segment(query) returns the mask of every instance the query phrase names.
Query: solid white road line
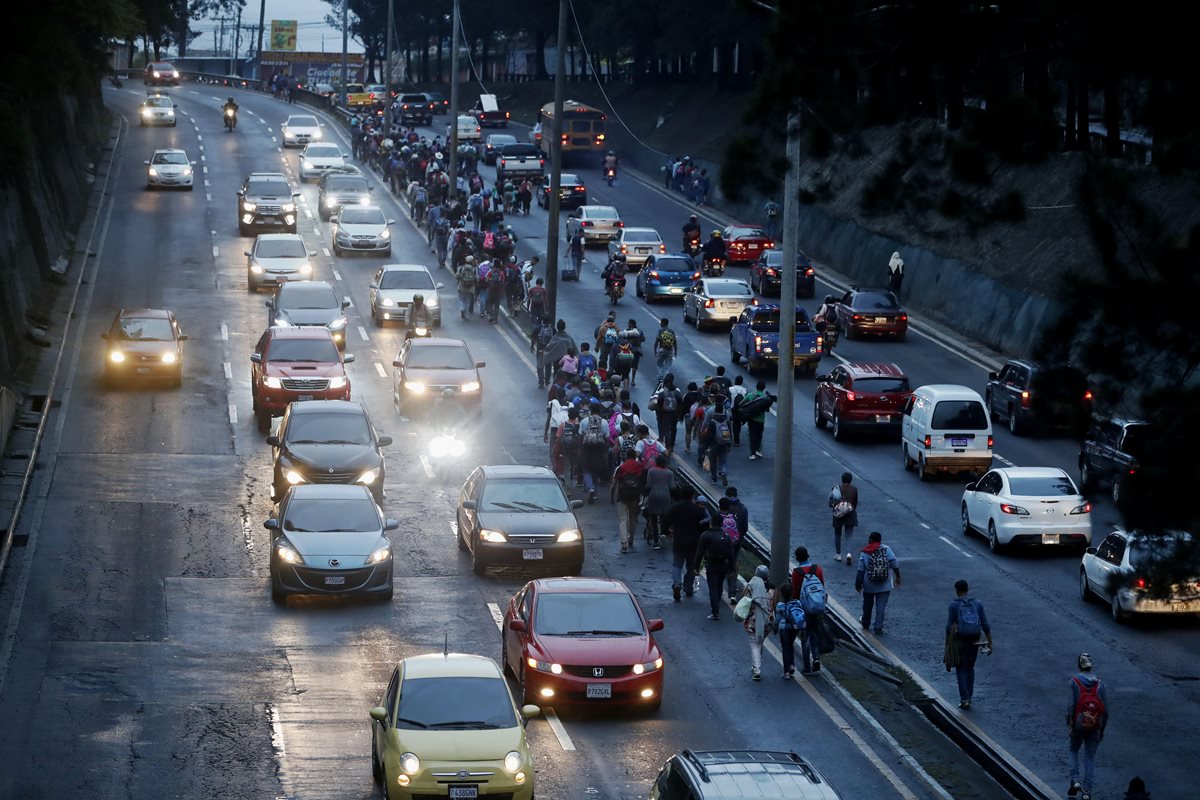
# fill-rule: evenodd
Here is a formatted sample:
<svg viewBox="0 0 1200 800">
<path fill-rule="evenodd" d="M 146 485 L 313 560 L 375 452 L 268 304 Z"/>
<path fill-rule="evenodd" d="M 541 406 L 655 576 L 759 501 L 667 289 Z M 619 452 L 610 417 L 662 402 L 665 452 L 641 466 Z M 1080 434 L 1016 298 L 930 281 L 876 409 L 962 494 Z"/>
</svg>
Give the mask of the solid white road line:
<svg viewBox="0 0 1200 800">
<path fill-rule="evenodd" d="M 231 366 L 230 362 L 223 362 L 223 372 L 226 380 L 232 380 L 232 373 Z"/>
<path fill-rule="evenodd" d="M 385 368 L 382 363 L 378 362 L 374 362 L 374 364 L 376 371 L 381 378 L 387 378 L 387 372 Z"/>
<path fill-rule="evenodd" d="M 565 751 L 575 751 L 576 747 L 552 707 L 546 706 L 543 710 L 543 714 L 563 749 Z"/>
<path fill-rule="evenodd" d="M 489 612 L 498 630 L 502 630 L 503 620 L 503 615 L 498 604 L 493 602 L 488 602 L 487 605 Z"/>
<path fill-rule="evenodd" d="M 1000 461 L 1007 466 L 1012 467 L 1018 466 L 1015 463 L 1002 456 L 997 454 L 992 454 L 995 459 Z"/>
<path fill-rule="evenodd" d="M 967 552 L 954 542 L 945 536 L 941 534 L 938 538 L 968 558 L 974 558 L 973 554 Z"/>
<path fill-rule="evenodd" d="M 426 453 L 421 453 L 419 456 L 419 460 L 428 478 L 432 481 L 435 477 L 435 473 Z"/>
<path fill-rule="evenodd" d="M 357 329 L 361 338 L 363 342 L 369 341 L 369 336 L 364 326 L 358 326 Z"/>
</svg>

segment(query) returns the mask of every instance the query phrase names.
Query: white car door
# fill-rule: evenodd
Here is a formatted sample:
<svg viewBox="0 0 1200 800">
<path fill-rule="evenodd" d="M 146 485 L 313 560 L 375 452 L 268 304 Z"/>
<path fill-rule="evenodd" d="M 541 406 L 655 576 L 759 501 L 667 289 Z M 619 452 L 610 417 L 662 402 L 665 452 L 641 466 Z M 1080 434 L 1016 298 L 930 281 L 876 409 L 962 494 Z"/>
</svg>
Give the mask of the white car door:
<svg viewBox="0 0 1200 800">
<path fill-rule="evenodd" d="M 1095 568 L 1095 573 L 1088 576 L 1093 588 L 1098 594 L 1106 599 L 1111 600 L 1112 594 L 1110 587 L 1116 586 L 1118 577 L 1121 573 L 1127 542 L 1124 535 L 1114 532 L 1107 537 L 1098 549 L 1096 557 L 1091 560 Z"/>
<path fill-rule="evenodd" d="M 973 506 L 970 513 L 972 524 L 982 531 L 986 531 L 988 522 L 992 517 L 999 499 L 999 495 L 1003 488 L 1003 482 L 999 473 L 993 471 L 988 473 L 977 482 Z"/>
</svg>

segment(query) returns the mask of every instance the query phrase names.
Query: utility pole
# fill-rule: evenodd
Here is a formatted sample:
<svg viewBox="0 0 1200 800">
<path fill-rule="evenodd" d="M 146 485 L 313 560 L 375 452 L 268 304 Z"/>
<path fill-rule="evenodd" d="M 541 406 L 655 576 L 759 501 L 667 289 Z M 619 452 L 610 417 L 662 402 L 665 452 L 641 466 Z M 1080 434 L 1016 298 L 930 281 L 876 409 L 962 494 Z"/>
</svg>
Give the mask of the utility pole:
<svg viewBox="0 0 1200 800">
<path fill-rule="evenodd" d="M 457 123 L 459 106 L 459 84 L 458 63 L 459 53 L 460 7 L 459 0 L 454 0 L 452 16 L 450 84 L 450 104 L 449 117 L 450 127 L 448 148 L 449 166 L 449 197 L 457 199 L 458 195 L 457 181 L 458 177 L 458 127 Z"/>
<path fill-rule="evenodd" d="M 394 10 L 395 0 L 387 0 L 387 30 L 386 34 L 383 83 L 385 87 L 385 137 L 390 137 L 392 129 L 392 105 L 390 92 L 392 72 L 392 55 L 394 47 Z"/>
<path fill-rule="evenodd" d="M 561 206 L 561 189 L 563 110 L 565 87 L 565 57 L 567 30 L 567 0 L 559 0 L 559 11 L 556 50 L 556 66 L 554 100 L 554 113 L 551 133 L 551 167 L 546 262 L 546 277 L 549 315 L 553 325 L 557 323 L 557 295 L 559 275 L 559 222 Z M 543 127 L 543 144 L 546 140 L 546 132 Z"/>
<path fill-rule="evenodd" d="M 798 166 L 800 150 L 800 116 L 797 111 L 788 114 L 786 125 L 786 147 L 787 169 L 784 182 L 783 263 L 780 296 L 780 349 L 777 374 L 778 392 L 776 451 L 773 487 L 772 526 L 770 545 L 770 578 L 776 586 L 782 585 L 788 575 L 791 520 L 791 496 L 794 413 L 794 364 L 796 313 L 796 260 L 799 220 L 798 195 L 799 183 Z"/>
<path fill-rule="evenodd" d="M 255 77 L 261 79 L 262 77 L 262 61 L 263 39 L 265 19 L 265 4 L 266 0 L 260 0 L 260 11 L 257 35 L 256 60 Z"/>
<path fill-rule="evenodd" d="M 238 9 L 233 52 L 230 62 L 229 74 L 239 74 L 235 68 L 235 63 L 240 55 L 240 37 L 242 29 L 242 9 L 240 5 Z"/>
<path fill-rule="evenodd" d="M 342 57 L 341 80 L 341 95 L 342 107 L 348 109 L 348 0 L 341 0 L 342 6 L 341 8 L 342 12 L 341 18 L 342 26 Z"/>
</svg>

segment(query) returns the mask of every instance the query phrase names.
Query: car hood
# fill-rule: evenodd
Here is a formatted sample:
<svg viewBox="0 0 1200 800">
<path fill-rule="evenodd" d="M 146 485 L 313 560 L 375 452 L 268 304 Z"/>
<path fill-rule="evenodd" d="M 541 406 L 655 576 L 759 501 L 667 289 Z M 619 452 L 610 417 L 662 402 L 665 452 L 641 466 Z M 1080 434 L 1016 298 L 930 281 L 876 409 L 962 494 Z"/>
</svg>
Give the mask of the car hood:
<svg viewBox="0 0 1200 800">
<path fill-rule="evenodd" d="M 348 235 L 368 235 L 377 237 L 380 236 L 387 226 L 377 223 L 362 224 L 352 223 L 344 223 L 338 225 L 338 230 Z"/>
<path fill-rule="evenodd" d="M 152 164 L 151 166 L 159 175 L 180 175 L 190 168 L 188 165 L 174 164 Z"/>
<path fill-rule="evenodd" d="M 552 534 L 579 527 L 577 520 L 572 512 L 531 512 L 483 511 L 478 514 L 481 527 L 499 531 L 511 538 L 525 535 Z"/>
<path fill-rule="evenodd" d="M 330 191 L 325 193 L 324 197 L 326 201 L 332 202 L 343 206 L 352 205 L 367 205 L 370 201 L 370 193 L 362 191 Z"/>
<path fill-rule="evenodd" d="M 605 636 L 586 637 L 537 636 L 537 646 L 549 661 L 568 665 L 627 666 L 646 662 L 658 656 L 651 654 L 648 635 L 623 637 Z"/>
<path fill-rule="evenodd" d="M 523 750 L 522 727 L 518 724 L 510 728 L 486 730 L 398 730 L 401 750 L 417 753 L 424 763 L 499 761 L 511 750 Z"/>
<path fill-rule="evenodd" d="M 289 132 L 299 135 L 305 135 L 312 136 L 317 134 L 321 129 L 317 126 L 293 125 L 285 125 L 284 128 Z"/>
<path fill-rule="evenodd" d="M 297 326 L 322 325 L 328 325 L 334 321 L 342 319 L 342 313 L 340 309 L 280 309 L 275 312 L 275 316 Z"/>
<path fill-rule="evenodd" d="M 298 272 L 304 264 L 309 263 L 307 258 L 284 257 L 272 258 L 253 257 L 253 262 L 266 269 L 277 271 L 294 271 Z"/>
<path fill-rule="evenodd" d="M 437 386 L 460 386 L 465 382 L 478 380 L 477 372 L 473 370 L 431 369 L 409 369 L 405 371 L 405 380 Z"/>
<path fill-rule="evenodd" d="M 324 378 L 343 377 L 345 373 L 342 363 L 324 362 L 303 362 L 269 361 L 264 364 L 264 374 L 271 377 L 286 378 Z"/>
<path fill-rule="evenodd" d="M 437 289 L 422 289 L 418 290 L 410 289 L 380 289 L 377 296 L 381 299 L 389 299 L 399 305 L 406 305 L 412 303 L 413 299 L 416 294 L 423 294 L 427 305 L 434 298 L 438 296 Z M 440 304 L 440 297 L 438 301 Z"/>
<path fill-rule="evenodd" d="M 301 157 L 304 162 L 310 165 L 319 166 L 326 166 L 331 167 L 344 165 L 344 157 L 340 156 L 312 156 L 310 155 Z"/>
<path fill-rule="evenodd" d="M 318 444 L 289 445 L 281 455 L 294 465 L 301 465 L 317 469 L 326 468 L 335 470 L 356 469 L 368 470 L 379 466 L 382 458 L 372 445 Z"/>
<path fill-rule="evenodd" d="M 301 555 L 307 557 L 336 557 L 365 558 L 378 548 L 388 543 L 379 531 L 339 533 L 304 532 L 288 531 L 284 535 Z M 347 563 L 342 566 L 362 566 L 357 563 Z"/>
<path fill-rule="evenodd" d="M 178 347 L 174 341 L 154 341 L 117 339 L 113 343 L 113 347 L 125 353 L 144 355 L 160 355 L 164 353 L 176 351 Z"/>
</svg>

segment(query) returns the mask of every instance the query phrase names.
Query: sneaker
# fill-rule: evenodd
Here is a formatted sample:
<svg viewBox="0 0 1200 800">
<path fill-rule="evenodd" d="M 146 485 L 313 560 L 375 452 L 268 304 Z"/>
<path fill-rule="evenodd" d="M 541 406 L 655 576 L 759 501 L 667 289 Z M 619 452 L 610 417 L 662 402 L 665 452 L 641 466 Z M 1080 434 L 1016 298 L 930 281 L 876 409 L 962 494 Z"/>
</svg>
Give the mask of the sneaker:
<svg viewBox="0 0 1200 800">
<path fill-rule="evenodd" d="M 660 551 L 662 548 L 661 549 L 661 544 L 657 541 L 655 541 L 652 545 L 652 549 L 656 551 Z"/>
<path fill-rule="evenodd" d="M 1091 795 L 1089 791 L 1085 790 L 1081 796 L 1080 800 L 1091 800 Z"/>
<path fill-rule="evenodd" d="M 1072 780 L 1069 788 L 1067 793 L 1068 797 L 1074 797 L 1080 794 L 1082 788 L 1081 784 L 1077 781 Z"/>
<path fill-rule="evenodd" d="M 852 563 L 852 555 L 849 551 L 845 555 L 845 561 L 848 566 Z"/>
<path fill-rule="evenodd" d="M 624 546 L 623 546 L 619 549 L 620 554 L 626 554 L 629 552 L 629 548 Z"/>
<path fill-rule="evenodd" d="M 752 672 L 752 680 L 757 681 L 761 681 L 761 675 L 759 670 L 755 669 Z"/>
<path fill-rule="evenodd" d="M 721 484 L 726 487 L 728 486 L 728 480 L 726 474 L 720 474 L 720 480 Z"/>
<path fill-rule="evenodd" d="M 596 499 L 596 494 L 594 490 L 589 492 L 588 503 L 590 504 L 594 504 Z"/>
<path fill-rule="evenodd" d="M 780 676 L 784 680 L 788 680 L 792 679 L 794 673 L 790 672 L 786 672 L 786 671 Z"/>
<path fill-rule="evenodd" d="M 962 700 L 959 704 L 959 709 L 969 710 L 971 706 L 971 700 Z"/>
<path fill-rule="evenodd" d="M 751 461 L 758 460 L 759 457 L 757 453 L 752 452 L 747 459 Z"/>
<path fill-rule="evenodd" d="M 682 588 L 680 584 L 673 584 L 672 589 L 672 593 L 674 602 L 680 602 L 681 596 L 681 590 Z"/>
<path fill-rule="evenodd" d="M 763 458 L 765 457 L 763 452 L 758 450 L 757 455 L 759 458 Z"/>
<path fill-rule="evenodd" d="M 841 557 L 840 553 L 835 552 L 833 559 L 836 562 L 840 561 Z"/>
<path fill-rule="evenodd" d="M 707 614 L 707 619 L 712 621 L 716 621 L 720 619 L 720 615 L 710 614 L 708 616 Z"/>
<path fill-rule="evenodd" d="M 813 660 L 813 673 L 821 671 L 821 662 L 818 660 Z"/>
<path fill-rule="evenodd" d="M 886 630 L 881 627 L 876 627 L 873 632 L 876 636 L 880 636 L 885 634 Z"/>
</svg>

